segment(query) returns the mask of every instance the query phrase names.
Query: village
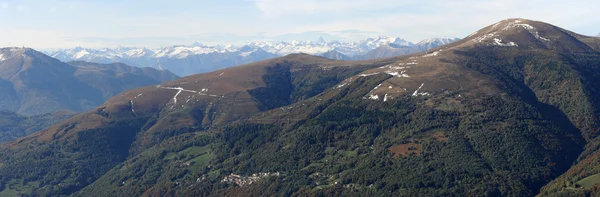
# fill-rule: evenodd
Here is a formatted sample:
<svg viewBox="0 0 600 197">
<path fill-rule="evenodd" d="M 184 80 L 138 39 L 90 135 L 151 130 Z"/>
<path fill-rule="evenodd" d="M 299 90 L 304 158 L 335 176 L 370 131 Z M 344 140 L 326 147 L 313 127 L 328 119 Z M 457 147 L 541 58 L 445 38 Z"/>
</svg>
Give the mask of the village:
<svg viewBox="0 0 600 197">
<path fill-rule="evenodd" d="M 224 177 L 221 181 L 223 183 L 231 184 L 235 184 L 242 187 L 250 185 L 255 183 L 264 178 L 273 177 L 271 176 L 279 177 L 281 173 L 277 172 L 273 173 L 267 172 L 262 172 L 258 173 L 255 173 L 251 175 L 253 176 L 246 177 L 236 174 L 232 173 L 229 175 Z"/>
</svg>

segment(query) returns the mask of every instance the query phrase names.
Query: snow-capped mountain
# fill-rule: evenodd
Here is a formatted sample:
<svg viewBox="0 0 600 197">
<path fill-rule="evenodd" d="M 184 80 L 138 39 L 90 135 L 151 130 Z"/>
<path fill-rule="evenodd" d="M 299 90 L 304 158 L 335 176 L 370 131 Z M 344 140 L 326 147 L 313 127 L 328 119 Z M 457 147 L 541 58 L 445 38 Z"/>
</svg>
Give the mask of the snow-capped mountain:
<svg viewBox="0 0 600 197">
<path fill-rule="evenodd" d="M 421 41 L 416 44 L 418 46 L 422 49 L 426 50 L 451 43 L 460 40 L 457 38 L 431 38 L 433 39 L 428 39 Z"/>
<path fill-rule="evenodd" d="M 52 52 L 47 52 L 48 55 L 63 61 L 84 61 L 102 63 L 120 62 L 141 67 L 152 67 L 160 69 L 167 69 L 181 76 L 185 76 L 202 72 L 206 72 L 221 68 L 238 65 L 294 53 L 305 53 L 315 55 L 323 54 L 331 51 L 335 51 L 349 57 L 364 55 L 375 49 L 385 46 L 404 47 L 418 47 L 420 51 L 451 42 L 455 39 L 438 38 L 425 40 L 416 44 L 400 38 L 393 38 L 385 36 L 377 36 L 354 42 L 327 41 L 320 37 L 317 41 L 264 42 L 251 42 L 241 45 L 205 45 L 198 43 L 190 45 L 178 45 L 159 48 L 127 47 L 93 49 L 78 47 L 70 49 L 63 49 Z"/>
<path fill-rule="evenodd" d="M 454 42 L 460 39 L 456 38 L 454 39 L 446 38 L 436 38 L 424 40 L 416 44 L 411 43 L 398 38 L 386 45 L 379 45 L 376 49 L 371 50 L 364 54 L 355 55 L 351 57 L 336 55 L 336 51 L 338 54 L 339 52 L 334 50 L 320 55 L 331 59 L 346 60 L 368 60 L 373 59 L 390 57 L 410 54 L 413 53 L 425 51 L 434 48 Z"/>
<path fill-rule="evenodd" d="M 142 57 L 149 58 L 177 58 L 182 59 L 193 55 L 215 53 L 231 53 L 240 52 L 244 49 L 251 48 L 260 48 L 270 53 L 281 55 L 296 53 L 319 54 L 334 50 L 349 56 L 364 54 L 376 48 L 390 44 L 410 47 L 416 45 L 401 38 L 392 38 L 384 36 L 379 36 L 354 42 L 342 42 L 336 41 L 326 42 L 322 37 L 317 41 L 302 41 L 280 42 L 276 43 L 270 42 L 252 42 L 242 45 L 220 45 L 210 46 L 197 43 L 188 46 L 182 45 L 178 45 L 154 49 L 144 48 L 125 47 L 94 49 L 78 47 L 70 49 L 65 49 L 52 52 L 48 52 L 51 56 L 59 59 L 69 61 L 73 60 L 94 61 L 111 61 L 123 59 L 142 58 Z M 449 39 L 437 39 L 444 41 Z"/>
<path fill-rule="evenodd" d="M 139 67 L 150 67 L 169 70 L 181 76 L 185 76 L 198 73 L 207 72 L 223 68 L 262 60 L 279 56 L 265 51 L 260 48 L 244 46 L 243 47 L 227 46 L 207 46 L 196 43 L 189 46 L 178 45 L 153 49 L 145 48 L 124 47 L 95 49 L 78 47 L 71 49 L 64 49 L 53 52 L 49 52 L 46 54 L 63 61 L 83 61 L 101 63 L 107 63 L 120 62 Z"/>
<path fill-rule="evenodd" d="M 72 60 L 91 61 L 91 62 L 98 61 L 113 61 L 123 59 L 148 58 L 164 58 L 162 57 L 183 59 L 191 55 L 214 53 L 219 53 L 234 52 L 236 49 L 223 46 L 208 46 L 196 44 L 188 46 L 178 45 L 154 49 L 129 47 L 107 48 L 95 49 L 78 47 L 71 49 L 65 49 L 48 53 L 53 57 L 58 59 L 70 61 Z"/>
<path fill-rule="evenodd" d="M 328 52 L 334 50 L 348 56 L 352 56 L 364 54 L 369 51 L 384 45 L 393 44 L 404 46 L 414 46 L 414 44 L 403 39 L 399 38 L 392 38 L 384 36 L 377 36 L 379 37 L 367 38 L 367 39 L 354 42 L 344 42 L 334 41 L 328 42 L 321 38 L 317 41 L 297 41 L 273 43 L 271 42 L 250 42 L 240 47 L 250 46 L 248 47 L 261 48 L 270 53 L 281 55 L 286 55 L 294 53 L 304 53 L 316 55 Z M 236 50 L 233 46 L 232 50 Z"/>
</svg>

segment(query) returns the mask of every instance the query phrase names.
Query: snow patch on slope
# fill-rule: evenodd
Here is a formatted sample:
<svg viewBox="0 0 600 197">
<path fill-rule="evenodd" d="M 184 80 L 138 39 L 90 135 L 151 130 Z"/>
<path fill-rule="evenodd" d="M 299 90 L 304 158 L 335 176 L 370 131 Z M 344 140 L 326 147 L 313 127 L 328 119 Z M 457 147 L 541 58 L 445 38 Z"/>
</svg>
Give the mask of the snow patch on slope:
<svg viewBox="0 0 600 197">
<path fill-rule="evenodd" d="M 492 38 L 496 36 L 496 32 L 493 32 L 482 36 L 480 36 L 470 41 L 474 42 L 478 42 L 479 43 L 486 40 L 490 38 Z"/>
<path fill-rule="evenodd" d="M 539 33 L 535 27 L 529 24 L 524 23 L 523 24 L 521 20 L 516 20 L 512 22 L 511 22 L 503 28 L 502 29 L 501 31 L 504 31 L 515 28 L 522 28 L 530 32 L 536 39 L 544 41 L 550 41 L 550 40 L 539 35 Z"/>
<path fill-rule="evenodd" d="M 358 76 L 362 77 L 366 77 L 376 75 L 380 73 L 370 73 L 368 74 L 361 74 Z"/>
<path fill-rule="evenodd" d="M 369 95 L 362 98 L 364 99 L 368 99 L 366 98 L 373 100 L 378 100 L 379 98 L 379 96 L 375 94 L 372 94 L 373 92 L 379 88 L 382 84 L 380 84 L 378 85 L 368 93 L 366 94 Z"/>
<path fill-rule="evenodd" d="M 425 92 L 418 92 L 423 88 L 424 84 L 423 82 L 422 85 L 416 90 L 415 91 L 412 95 L 413 97 L 420 96 L 426 96 L 430 95 L 429 93 Z"/>
<path fill-rule="evenodd" d="M 501 46 L 519 46 L 513 42 L 503 43 L 502 44 L 502 40 L 497 38 L 494 38 L 494 45 Z"/>
<path fill-rule="evenodd" d="M 337 86 L 336 85 L 336 89 L 338 89 L 342 88 L 348 84 L 346 83 L 342 83 L 344 84 L 341 84 Z"/>
<path fill-rule="evenodd" d="M 371 95 L 370 94 L 369 99 L 374 100 L 378 100 L 379 98 L 379 96 L 377 95 Z"/>
<path fill-rule="evenodd" d="M 438 51 L 435 51 L 431 53 L 429 53 L 425 55 L 421 56 L 424 57 L 433 57 L 438 55 L 441 51 L 442 50 Z"/>
</svg>

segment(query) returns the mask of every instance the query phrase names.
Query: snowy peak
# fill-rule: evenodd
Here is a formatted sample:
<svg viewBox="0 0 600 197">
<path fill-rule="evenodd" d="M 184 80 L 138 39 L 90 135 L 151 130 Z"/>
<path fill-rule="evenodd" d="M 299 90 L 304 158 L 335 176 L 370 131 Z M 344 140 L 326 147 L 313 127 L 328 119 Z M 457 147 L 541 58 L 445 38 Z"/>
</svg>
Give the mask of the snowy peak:
<svg viewBox="0 0 600 197">
<path fill-rule="evenodd" d="M 378 37 L 367 38 L 366 40 L 359 42 L 363 45 L 373 49 L 383 46 L 391 44 L 395 44 L 403 46 L 406 46 L 415 45 L 400 38 L 392 38 L 385 36 L 376 36 Z"/>
<path fill-rule="evenodd" d="M 140 57 L 151 56 L 155 55 L 155 52 L 149 49 L 145 48 L 134 48 L 129 50 L 128 50 L 124 52 L 126 56 L 131 57 Z"/>
<path fill-rule="evenodd" d="M 87 50 L 80 47 L 78 47 L 74 50 L 78 51 L 74 54 L 74 58 L 76 59 L 80 59 L 90 54 Z"/>
<path fill-rule="evenodd" d="M 229 52 L 226 48 L 218 46 L 207 46 L 195 43 L 190 46 L 184 46 L 178 45 L 154 49 L 129 47 L 120 47 L 112 49 L 110 48 L 94 49 L 78 47 L 71 49 L 65 49 L 50 53 L 51 56 L 65 61 L 79 60 L 84 61 L 106 62 L 100 60 L 117 60 L 124 59 L 147 58 L 160 58 L 164 57 L 173 58 L 185 58 L 191 55 L 212 53 L 215 52 Z"/>
<path fill-rule="evenodd" d="M 410 47 L 415 46 L 415 44 L 411 42 L 409 42 L 405 40 L 400 38 L 397 38 L 391 43 L 399 46 L 406 46 Z"/>
<path fill-rule="evenodd" d="M 435 45 L 439 46 L 449 44 L 458 40 L 460 39 L 456 38 L 433 38 L 431 39 L 426 39 L 419 42 L 415 45 L 428 46 Z"/>
<path fill-rule="evenodd" d="M 505 40 L 507 36 L 519 34 L 523 32 L 527 32 L 533 35 L 538 39 L 546 41 L 550 41 L 547 38 L 540 36 L 539 32 L 538 32 L 536 27 L 529 24 L 533 21 L 522 19 L 508 19 L 501 21 L 494 24 L 476 32 L 468 36 L 469 42 L 476 44 L 481 43 L 496 45 L 500 45 L 499 41 Z M 512 46 L 518 46 L 517 44 Z"/>
<path fill-rule="evenodd" d="M 538 28 L 532 25 L 534 21 L 531 21 L 523 19 L 507 19 L 507 20 L 499 22 L 492 26 L 492 30 L 498 34 L 500 35 L 513 34 L 519 32 L 528 32 L 532 35 L 537 39 L 543 41 L 550 41 L 550 40 L 546 38 L 541 36 L 539 33 Z"/>
<path fill-rule="evenodd" d="M 90 61 L 107 60 L 119 58 L 130 58 L 144 56 L 148 54 L 152 54 L 152 51 L 145 48 L 130 48 L 120 47 L 113 49 L 103 48 L 105 49 L 93 49 L 87 48 L 78 47 L 71 49 L 66 49 L 54 52 L 48 54 L 54 58 L 55 58 L 67 61 L 75 60 Z"/>
<path fill-rule="evenodd" d="M 269 42 L 265 41 L 259 42 L 251 42 L 241 45 L 214 45 L 216 46 L 205 45 L 197 42 L 190 45 L 178 45 L 152 49 L 145 48 L 125 47 L 96 49 L 92 49 L 79 47 L 61 50 L 55 52 L 49 53 L 52 57 L 67 61 L 76 60 L 98 62 L 108 62 L 121 61 L 125 59 L 141 59 L 164 58 L 183 59 L 193 55 L 207 54 L 212 53 L 238 53 L 241 55 L 247 55 L 250 49 L 261 49 L 269 53 L 276 54 L 281 56 L 296 53 L 305 53 L 314 55 L 321 54 L 334 50 L 348 56 L 361 55 L 382 46 L 392 45 L 404 47 L 412 47 L 416 45 L 401 38 L 393 38 L 385 36 L 368 37 L 363 40 L 352 42 L 327 41 L 321 37 L 316 41 L 298 41 L 296 40 L 288 42 Z M 447 43 L 444 39 L 439 43 Z"/>
<path fill-rule="evenodd" d="M 376 36 L 353 42 L 328 41 L 323 38 L 313 41 L 296 40 L 287 42 L 274 42 L 264 41 L 250 42 L 239 45 L 207 45 L 197 42 L 190 45 L 178 45 L 156 48 L 125 47 L 96 49 L 79 47 L 46 53 L 51 56 L 62 61 L 82 61 L 100 63 L 109 63 L 120 62 L 140 67 L 150 67 L 169 70 L 181 76 L 211 71 L 217 69 L 291 54 L 304 53 L 314 55 L 321 55 L 325 54 L 332 59 L 352 59 L 361 60 L 381 58 L 407 54 L 427 50 L 453 41 L 453 39 L 439 38 L 425 40 L 418 45 L 398 37 Z M 384 49 L 374 53 L 372 52 L 378 49 Z"/>
<path fill-rule="evenodd" d="M 233 51 L 233 50 L 225 48 L 221 46 L 207 46 L 196 44 L 193 46 L 172 46 L 154 50 L 155 53 L 146 57 L 160 58 L 165 57 L 182 59 L 192 55 L 206 54 L 218 52 L 219 53 L 224 53 Z"/>
<path fill-rule="evenodd" d="M 517 47 L 532 49 L 548 49 L 558 51 L 580 52 L 593 51 L 589 46 L 573 37 L 582 36 L 569 31 L 543 22 L 518 18 L 513 19 L 507 19 L 484 28 L 470 35 L 463 41 L 461 45 L 468 46 L 474 45 L 479 46 Z"/>
<path fill-rule="evenodd" d="M 416 44 L 416 46 L 423 50 L 426 50 L 449 44 L 457 41 L 461 39 L 457 38 L 433 38 L 431 39 L 426 39 L 421 41 Z"/>
</svg>

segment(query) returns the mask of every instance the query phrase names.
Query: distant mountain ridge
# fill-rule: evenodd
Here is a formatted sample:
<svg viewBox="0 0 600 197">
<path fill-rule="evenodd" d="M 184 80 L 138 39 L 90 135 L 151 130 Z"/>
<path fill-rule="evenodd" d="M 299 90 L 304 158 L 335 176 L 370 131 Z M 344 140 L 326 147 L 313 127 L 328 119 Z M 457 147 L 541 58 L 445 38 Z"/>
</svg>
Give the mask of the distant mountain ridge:
<svg viewBox="0 0 600 197">
<path fill-rule="evenodd" d="M 424 40 L 416 44 L 411 43 L 403 45 L 400 45 L 395 43 L 390 43 L 386 45 L 382 45 L 374 49 L 369 51 L 365 54 L 352 56 L 352 57 L 336 55 L 331 55 L 337 53 L 344 55 L 339 52 L 334 50 L 320 55 L 331 59 L 342 60 L 368 60 L 380 58 L 384 58 L 397 56 L 410 54 L 425 51 L 460 40 L 457 38 L 453 39 L 447 38 L 433 38 Z"/>
<path fill-rule="evenodd" d="M 337 60 L 353 60 L 353 57 L 350 57 L 343 54 L 337 51 L 333 50 L 322 54 L 320 56 L 330 59 Z"/>
<path fill-rule="evenodd" d="M 62 61 L 82 61 L 102 63 L 108 63 L 121 62 L 140 67 L 151 67 L 159 69 L 167 69 L 181 76 L 187 76 L 193 74 L 208 72 L 237 65 L 245 64 L 295 53 L 304 53 L 314 55 L 320 55 L 331 51 L 335 51 L 345 56 L 366 58 L 372 56 L 363 56 L 371 51 L 384 46 L 405 47 L 415 48 L 419 51 L 427 50 L 434 46 L 446 44 L 457 39 L 441 38 L 427 39 L 416 44 L 400 38 L 393 38 L 385 36 L 378 36 L 354 42 L 346 42 L 332 41 L 328 42 L 321 38 L 316 41 L 266 42 L 251 42 L 241 45 L 205 45 L 198 43 L 190 45 L 177 45 L 159 48 L 126 47 L 95 49 L 78 47 L 70 49 L 64 49 L 45 53 Z"/>
<path fill-rule="evenodd" d="M 421 50 L 427 50 L 440 46 L 452 43 L 461 39 L 456 38 L 452 39 L 453 38 L 433 38 L 431 39 L 427 39 L 415 44 L 415 46 L 420 47 Z"/>
<path fill-rule="evenodd" d="M 58 110 L 67 110 L 79 112 L 91 109 L 101 104 L 109 98 L 123 91 L 139 87 L 157 84 L 179 78 L 175 74 L 165 71 L 160 71 L 150 68 L 140 68 L 119 64 L 103 65 L 83 62 L 65 63 L 29 48 L 0 48 L 0 110 L 8 110 L 24 115 L 37 115 L 52 112 Z"/>
</svg>

